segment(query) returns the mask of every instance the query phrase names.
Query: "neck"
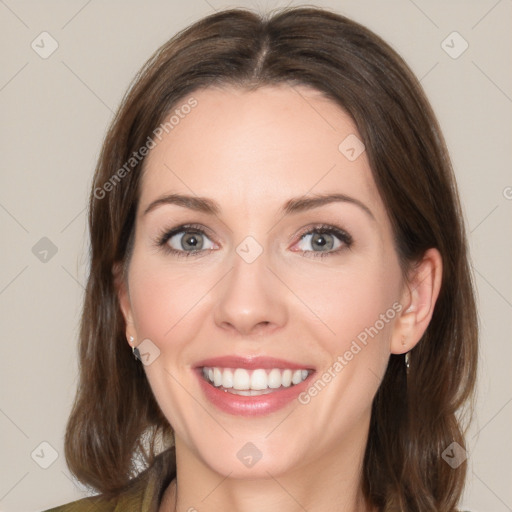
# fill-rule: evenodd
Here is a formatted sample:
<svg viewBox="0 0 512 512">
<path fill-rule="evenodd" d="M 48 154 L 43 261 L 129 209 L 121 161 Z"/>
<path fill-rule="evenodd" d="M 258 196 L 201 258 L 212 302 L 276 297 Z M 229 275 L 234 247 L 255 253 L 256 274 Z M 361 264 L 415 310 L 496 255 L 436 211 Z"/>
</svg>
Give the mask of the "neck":
<svg viewBox="0 0 512 512">
<path fill-rule="evenodd" d="M 331 451 L 320 458 L 280 475 L 272 475 L 271 470 L 266 472 L 268 477 L 253 479 L 234 479 L 215 472 L 188 450 L 180 440 L 176 438 L 177 478 L 168 486 L 159 512 L 218 512 L 228 510 L 241 510 L 245 512 L 274 511 L 284 512 L 302 510 L 310 512 L 370 512 L 371 508 L 365 501 L 361 490 L 362 458 L 364 447 L 357 446 L 349 450 Z"/>
</svg>

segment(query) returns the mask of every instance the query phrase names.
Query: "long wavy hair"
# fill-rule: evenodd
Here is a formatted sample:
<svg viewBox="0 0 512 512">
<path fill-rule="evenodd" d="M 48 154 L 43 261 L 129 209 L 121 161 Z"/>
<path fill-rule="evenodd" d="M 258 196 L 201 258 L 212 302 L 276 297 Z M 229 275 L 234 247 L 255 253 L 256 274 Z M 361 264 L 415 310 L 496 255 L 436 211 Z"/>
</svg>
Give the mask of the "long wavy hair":
<svg viewBox="0 0 512 512">
<path fill-rule="evenodd" d="M 140 362 L 134 359 L 125 339 L 125 325 L 117 298 L 113 267 L 129 262 L 142 166 L 141 150 L 174 107 L 191 99 L 194 91 L 211 86 L 227 85 L 250 89 L 276 84 L 312 86 L 351 115 L 363 140 L 373 176 L 392 223 L 396 249 L 404 272 L 431 247 L 439 249 L 443 262 L 442 285 L 433 316 L 423 337 L 411 353 L 410 371 L 407 375 L 403 355 L 391 355 L 384 379 L 374 399 L 363 471 L 363 489 L 369 503 L 384 511 L 454 512 L 465 484 L 466 462 L 454 470 L 443 458 L 442 453 L 453 441 L 464 447 L 464 433 L 472 407 L 477 357 L 477 315 L 463 218 L 452 167 L 438 123 L 419 82 L 401 57 L 377 35 L 350 19 L 324 9 L 303 6 L 261 15 L 245 9 L 229 9 L 204 18 L 177 34 L 154 53 L 132 82 L 106 135 L 94 177 L 89 206 L 90 266 L 81 322 L 78 389 L 65 434 L 65 454 L 70 471 L 83 483 L 110 498 L 125 491 L 141 468 L 135 464 L 136 455 L 142 456 L 144 469 L 150 467 L 164 447 L 169 465 L 174 463 L 172 428 L 157 404 Z"/>
</svg>

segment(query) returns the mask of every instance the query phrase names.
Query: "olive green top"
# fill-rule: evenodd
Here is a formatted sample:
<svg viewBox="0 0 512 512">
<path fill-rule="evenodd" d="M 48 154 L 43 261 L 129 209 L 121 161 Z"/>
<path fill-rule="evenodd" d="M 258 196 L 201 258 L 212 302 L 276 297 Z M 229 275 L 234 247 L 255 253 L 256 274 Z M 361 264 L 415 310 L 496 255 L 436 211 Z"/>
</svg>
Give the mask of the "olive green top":
<svg viewBox="0 0 512 512">
<path fill-rule="evenodd" d="M 158 455 L 151 466 L 134 478 L 124 492 L 113 498 L 107 498 L 102 495 L 98 495 L 84 498 L 43 512 L 158 512 L 162 497 L 167 487 L 175 476 L 174 449 L 172 448 Z"/>
<path fill-rule="evenodd" d="M 47 510 L 42 512 L 158 512 L 164 492 L 176 475 L 175 457 L 174 448 L 170 448 L 157 456 L 151 466 L 132 480 L 124 492 L 120 493 L 117 497 L 108 499 L 101 495 L 89 497 Z"/>
</svg>

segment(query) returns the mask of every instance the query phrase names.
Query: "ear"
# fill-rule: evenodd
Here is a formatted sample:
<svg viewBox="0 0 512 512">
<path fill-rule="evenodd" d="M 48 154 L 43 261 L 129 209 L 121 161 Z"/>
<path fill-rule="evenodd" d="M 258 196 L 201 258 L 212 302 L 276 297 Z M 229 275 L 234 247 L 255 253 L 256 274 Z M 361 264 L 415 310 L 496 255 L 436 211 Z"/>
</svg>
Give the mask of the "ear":
<svg viewBox="0 0 512 512">
<path fill-rule="evenodd" d="M 403 307 L 394 325 L 391 347 L 391 353 L 400 354 L 408 352 L 419 342 L 430 322 L 441 287 L 442 277 L 442 259 L 438 249 L 432 248 L 425 252 L 421 260 L 411 270 L 400 301 Z"/>
<path fill-rule="evenodd" d="M 124 266 L 122 262 L 116 262 L 113 266 L 112 271 L 114 278 L 114 284 L 122 313 L 126 324 L 126 338 L 131 346 L 135 346 L 135 341 L 137 338 L 132 311 L 127 280 L 124 270 Z M 134 338 L 134 342 L 130 342 L 130 338 Z"/>
</svg>

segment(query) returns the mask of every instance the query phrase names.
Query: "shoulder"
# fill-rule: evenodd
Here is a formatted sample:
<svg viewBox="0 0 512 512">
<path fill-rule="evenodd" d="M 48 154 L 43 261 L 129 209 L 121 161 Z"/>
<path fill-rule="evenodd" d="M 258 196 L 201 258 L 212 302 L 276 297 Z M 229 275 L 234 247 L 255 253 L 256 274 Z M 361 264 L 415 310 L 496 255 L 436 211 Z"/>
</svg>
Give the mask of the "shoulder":
<svg viewBox="0 0 512 512">
<path fill-rule="evenodd" d="M 176 475 L 175 456 L 174 447 L 162 453 L 155 458 L 152 465 L 142 472 L 130 482 L 123 492 L 120 492 L 117 496 L 108 498 L 104 495 L 89 496 L 42 512 L 124 512 L 129 511 L 152 512 L 157 511 L 163 494 L 170 482 Z"/>
<path fill-rule="evenodd" d="M 153 512 L 158 510 L 159 496 L 154 481 L 149 481 L 146 486 L 137 485 L 121 493 L 117 497 L 107 498 L 103 495 L 92 496 L 80 499 L 48 510 L 43 512 L 128 512 Z"/>
<path fill-rule="evenodd" d="M 114 512 L 135 511 L 145 511 L 153 510 L 142 504 L 150 498 L 154 502 L 153 489 L 150 485 L 148 489 L 151 496 L 148 496 L 148 492 L 143 488 L 138 488 L 121 493 L 117 497 L 107 498 L 102 495 L 98 495 L 84 498 L 43 511 L 44 512 Z"/>
<path fill-rule="evenodd" d="M 49 509 L 42 512 L 91 512 L 95 511 L 100 512 L 114 512 L 116 507 L 115 503 L 96 497 L 88 497 L 90 498 L 85 498 L 63 505 Z"/>
</svg>

